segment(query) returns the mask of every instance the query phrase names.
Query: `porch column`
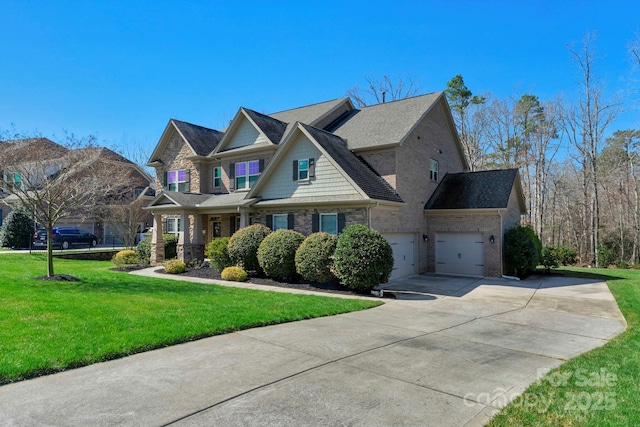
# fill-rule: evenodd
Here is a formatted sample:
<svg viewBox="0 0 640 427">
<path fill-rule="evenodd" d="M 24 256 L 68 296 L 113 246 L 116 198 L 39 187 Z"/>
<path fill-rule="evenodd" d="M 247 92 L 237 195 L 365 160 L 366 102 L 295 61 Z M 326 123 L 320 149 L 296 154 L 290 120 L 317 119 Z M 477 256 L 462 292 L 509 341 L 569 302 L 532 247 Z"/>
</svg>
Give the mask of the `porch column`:
<svg viewBox="0 0 640 427">
<path fill-rule="evenodd" d="M 163 233 L 162 222 L 162 215 L 153 213 L 153 229 L 152 236 L 151 247 L 150 264 L 156 264 L 161 263 L 165 258 Z"/>
<path fill-rule="evenodd" d="M 191 232 L 192 232 L 190 220 L 190 216 L 187 212 L 183 211 L 181 214 L 181 218 L 182 230 L 178 232 L 177 252 L 177 258 L 187 263 L 191 258 Z"/>
<path fill-rule="evenodd" d="M 249 226 L 249 214 L 248 212 L 243 210 L 244 211 L 240 211 L 240 228 L 243 228 Z"/>
</svg>

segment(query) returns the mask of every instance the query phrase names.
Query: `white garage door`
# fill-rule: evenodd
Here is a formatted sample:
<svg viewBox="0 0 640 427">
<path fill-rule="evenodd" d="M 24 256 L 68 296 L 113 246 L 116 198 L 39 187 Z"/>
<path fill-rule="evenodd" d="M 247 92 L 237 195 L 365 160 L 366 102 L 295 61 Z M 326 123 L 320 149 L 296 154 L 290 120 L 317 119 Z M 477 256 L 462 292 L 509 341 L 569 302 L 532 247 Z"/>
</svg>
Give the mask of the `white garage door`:
<svg viewBox="0 0 640 427">
<path fill-rule="evenodd" d="M 392 233 L 384 235 L 393 250 L 394 262 L 394 266 L 389 280 L 393 280 L 415 274 L 415 242 L 414 235 L 411 233 Z"/>
<path fill-rule="evenodd" d="M 440 273 L 484 276 L 484 245 L 482 233 L 436 233 L 436 272 Z"/>
</svg>

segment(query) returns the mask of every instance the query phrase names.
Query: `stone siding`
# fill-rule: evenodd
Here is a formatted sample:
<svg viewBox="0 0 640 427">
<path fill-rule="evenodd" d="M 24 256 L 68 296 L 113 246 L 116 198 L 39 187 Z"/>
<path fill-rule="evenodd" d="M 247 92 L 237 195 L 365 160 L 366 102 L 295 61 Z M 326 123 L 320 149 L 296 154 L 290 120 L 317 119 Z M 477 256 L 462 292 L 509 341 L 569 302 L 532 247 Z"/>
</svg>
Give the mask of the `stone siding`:
<svg viewBox="0 0 640 427">
<path fill-rule="evenodd" d="M 253 214 L 254 223 L 266 225 L 266 216 L 269 214 L 285 214 L 294 213 L 294 229 L 306 236 L 312 233 L 312 215 L 315 213 L 345 213 L 345 226 L 357 224 L 367 225 L 367 208 L 329 208 L 319 209 L 294 209 L 290 210 L 286 209 L 261 210 Z"/>
<path fill-rule="evenodd" d="M 184 141 L 180 135 L 174 130 L 173 130 L 166 147 L 160 158 L 162 162 L 162 166 L 156 167 L 156 177 L 155 181 L 158 191 L 164 188 L 164 172 L 173 170 L 188 169 L 190 172 L 190 192 L 195 193 L 202 192 L 200 185 L 200 170 L 201 166 L 186 158 L 194 154 L 190 147 Z"/>
</svg>

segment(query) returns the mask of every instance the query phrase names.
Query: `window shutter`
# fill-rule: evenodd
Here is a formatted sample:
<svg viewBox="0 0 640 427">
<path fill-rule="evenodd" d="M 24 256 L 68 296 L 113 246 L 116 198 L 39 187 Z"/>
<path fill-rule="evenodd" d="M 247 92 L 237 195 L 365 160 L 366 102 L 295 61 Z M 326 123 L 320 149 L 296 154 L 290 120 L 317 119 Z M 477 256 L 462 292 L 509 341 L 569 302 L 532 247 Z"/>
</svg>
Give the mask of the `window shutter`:
<svg viewBox="0 0 640 427">
<path fill-rule="evenodd" d="M 235 225 L 236 223 L 235 218 L 236 217 L 232 216 L 230 218 L 230 232 L 232 236 L 236 230 L 235 229 Z"/>
<path fill-rule="evenodd" d="M 298 180 L 298 162 L 299 161 L 295 160 L 293 162 L 293 180 L 296 181 Z"/>
<path fill-rule="evenodd" d="M 267 215 L 266 216 L 266 226 L 271 229 L 272 229 L 273 225 L 273 215 L 269 214 Z"/>
<path fill-rule="evenodd" d="M 229 189 L 230 191 L 235 189 L 235 163 L 231 163 L 229 167 Z"/>
<path fill-rule="evenodd" d="M 190 192 L 190 169 L 186 169 L 185 172 L 185 192 Z"/>
<path fill-rule="evenodd" d="M 310 178 L 315 176 L 315 159 L 311 158 L 309 160 L 309 176 Z"/>
<path fill-rule="evenodd" d="M 294 219 L 294 215 L 293 213 L 289 213 L 287 217 L 287 227 L 289 230 L 293 230 L 295 227 Z"/>
<path fill-rule="evenodd" d="M 320 230 L 319 225 L 319 213 L 313 213 L 312 216 L 312 233 L 318 232 Z"/>
<path fill-rule="evenodd" d="M 169 172 L 165 171 L 163 173 L 163 188 L 165 188 L 166 190 L 168 183 L 168 173 Z"/>
<path fill-rule="evenodd" d="M 337 216 L 338 233 L 339 233 L 345 228 L 346 222 L 346 218 L 344 213 L 338 213 Z"/>
<path fill-rule="evenodd" d="M 264 169 L 264 159 L 259 159 L 259 173 L 262 173 Z"/>
</svg>

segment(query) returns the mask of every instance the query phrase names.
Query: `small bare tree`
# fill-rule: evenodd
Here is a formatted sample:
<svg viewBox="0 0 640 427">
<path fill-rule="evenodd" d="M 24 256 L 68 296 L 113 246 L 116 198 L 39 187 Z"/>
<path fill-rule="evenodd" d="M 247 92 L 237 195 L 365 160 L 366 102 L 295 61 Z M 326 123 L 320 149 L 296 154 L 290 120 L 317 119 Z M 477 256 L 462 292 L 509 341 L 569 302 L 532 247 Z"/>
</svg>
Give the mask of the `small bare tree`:
<svg viewBox="0 0 640 427">
<path fill-rule="evenodd" d="M 407 76 L 400 74 L 396 76 L 385 75 L 381 78 L 368 77 L 365 79 L 367 84 L 365 89 L 357 85 L 346 91 L 347 96 L 351 97 L 355 102 L 358 107 L 364 107 L 381 103 L 408 98 L 416 95 L 420 87 L 413 76 Z"/>
<path fill-rule="evenodd" d="M 95 208 L 114 188 L 118 188 L 124 176 L 115 164 L 108 167 L 96 167 L 101 151 L 94 149 L 94 138 L 78 139 L 70 135 L 66 144 L 62 146 L 44 138 L 31 138 L 0 143 L 0 186 L 9 193 L 9 197 L 19 201 L 35 220 L 47 230 L 47 275 L 51 278 L 54 274 L 52 251 L 52 231 L 56 223 L 63 218 L 71 216 L 82 218 L 95 213 Z"/>
</svg>

